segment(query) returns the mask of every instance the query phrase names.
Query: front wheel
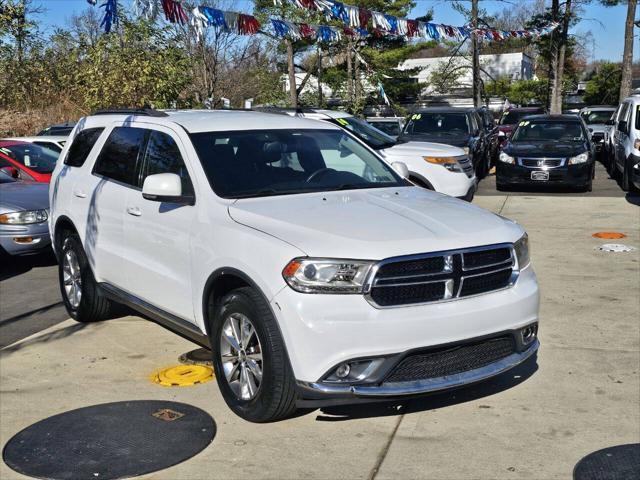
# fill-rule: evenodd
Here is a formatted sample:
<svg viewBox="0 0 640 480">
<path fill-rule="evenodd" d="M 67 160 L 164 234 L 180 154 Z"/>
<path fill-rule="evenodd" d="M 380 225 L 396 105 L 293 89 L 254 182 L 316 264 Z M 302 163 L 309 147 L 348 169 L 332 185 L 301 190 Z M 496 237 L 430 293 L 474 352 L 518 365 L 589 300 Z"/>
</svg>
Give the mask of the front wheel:
<svg viewBox="0 0 640 480">
<path fill-rule="evenodd" d="M 211 334 L 211 340 L 216 378 L 225 402 L 236 414 L 248 421 L 260 423 L 279 420 L 290 416 L 296 409 L 296 394 L 295 383 L 282 338 L 276 321 L 267 303 L 257 291 L 249 287 L 243 287 L 232 291 L 223 297 L 215 314 Z"/>
<path fill-rule="evenodd" d="M 64 238 L 60 252 L 59 267 L 59 281 L 63 302 L 70 316 L 77 321 L 85 323 L 108 319 L 115 305 L 101 293 L 89 264 L 78 234 L 70 234 Z"/>
</svg>

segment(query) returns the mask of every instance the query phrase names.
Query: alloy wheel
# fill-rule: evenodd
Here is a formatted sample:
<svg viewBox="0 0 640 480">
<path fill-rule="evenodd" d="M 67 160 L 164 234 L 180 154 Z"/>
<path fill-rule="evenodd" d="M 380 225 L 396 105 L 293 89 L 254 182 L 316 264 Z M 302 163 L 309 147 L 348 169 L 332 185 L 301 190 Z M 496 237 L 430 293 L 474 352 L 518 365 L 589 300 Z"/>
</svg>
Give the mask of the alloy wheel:
<svg viewBox="0 0 640 480">
<path fill-rule="evenodd" d="M 67 250 L 64 255 L 62 267 L 63 269 L 63 279 L 64 289 L 67 299 L 72 307 L 76 309 L 79 307 L 82 295 L 82 282 L 80 266 L 76 253 L 72 250 Z"/>
<path fill-rule="evenodd" d="M 232 313 L 225 319 L 220 336 L 220 356 L 225 377 L 227 382 L 237 399 L 245 401 L 253 399 L 257 394 L 262 382 L 263 364 L 262 347 L 255 328 L 247 316 L 240 313 Z"/>
</svg>

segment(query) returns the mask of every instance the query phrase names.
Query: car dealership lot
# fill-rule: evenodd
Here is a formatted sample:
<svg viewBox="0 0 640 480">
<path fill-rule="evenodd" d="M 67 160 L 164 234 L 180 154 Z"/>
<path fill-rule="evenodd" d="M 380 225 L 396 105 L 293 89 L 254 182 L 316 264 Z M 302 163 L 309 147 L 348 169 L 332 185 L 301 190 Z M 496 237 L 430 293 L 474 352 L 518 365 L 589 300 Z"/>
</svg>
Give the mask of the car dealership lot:
<svg viewBox="0 0 640 480">
<path fill-rule="evenodd" d="M 279 423 L 256 425 L 241 420 L 227 408 L 214 381 L 191 387 L 161 387 L 150 382 L 149 375 L 156 369 L 177 363 L 177 356 L 196 347 L 152 323 L 133 317 L 84 326 L 69 320 L 39 332 L 0 351 L 0 441 L 2 445 L 22 429 L 46 417 L 80 407 L 115 401 L 143 399 L 171 400 L 192 404 L 209 412 L 217 422 L 218 434 L 211 445 L 192 459 L 148 478 L 360 478 L 568 478 L 579 459 L 601 448 L 640 441 L 640 416 L 637 406 L 640 401 L 640 335 L 639 250 L 629 253 L 604 253 L 595 249 L 606 241 L 591 237 L 597 231 L 621 231 L 629 237 L 614 241 L 640 248 L 640 216 L 637 197 L 626 197 L 598 166 L 593 193 L 498 193 L 492 185 L 493 176 L 482 182 L 474 203 L 520 222 L 530 234 L 533 261 L 542 291 L 540 338 L 542 346 L 536 362 L 529 362 L 493 380 L 460 390 L 399 403 L 314 410 Z M 28 291 L 55 288 L 37 275 L 39 267 L 0 284 L 3 311 L 21 291 L 14 286 L 23 276 L 32 275 Z M 18 474 L 1 464 L 0 478 L 21 478 Z M 8 319 L 46 305 L 25 305 L 23 312 L 14 310 Z M 36 313 L 20 319 L 31 322 Z"/>
</svg>

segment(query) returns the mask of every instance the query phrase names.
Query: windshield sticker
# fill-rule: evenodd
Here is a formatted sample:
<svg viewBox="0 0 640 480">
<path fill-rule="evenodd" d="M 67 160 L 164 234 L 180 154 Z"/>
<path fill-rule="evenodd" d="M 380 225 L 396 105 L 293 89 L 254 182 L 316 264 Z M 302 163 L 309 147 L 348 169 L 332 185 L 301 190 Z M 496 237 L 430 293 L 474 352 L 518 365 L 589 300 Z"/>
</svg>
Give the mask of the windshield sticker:
<svg viewBox="0 0 640 480">
<path fill-rule="evenodd" d="M 343 118 L 337 118 L 336 121 L 340 124 L 344 126 L 348 126 L 348 122 Z"/>
<path fill-rule="evenodd" d="M 528 121 L 521 121 L 519 125 L 519 126 L 523 127 L 529 125 L 530 122 Z"/>
</svg>

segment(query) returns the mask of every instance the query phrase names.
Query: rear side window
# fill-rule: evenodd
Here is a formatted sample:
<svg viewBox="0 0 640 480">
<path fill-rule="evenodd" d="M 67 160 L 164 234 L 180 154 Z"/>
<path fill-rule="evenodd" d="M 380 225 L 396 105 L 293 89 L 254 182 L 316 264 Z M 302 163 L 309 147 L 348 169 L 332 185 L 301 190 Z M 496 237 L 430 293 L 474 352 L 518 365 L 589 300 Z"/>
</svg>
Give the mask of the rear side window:
<svg viewBox="0 0 640 480">
<path fill-rule="evenodd" d="M 82 166 L 94 145 L 102 132 L 105 128 L 92 128 L 83 130 L 77 134 L 70 147 L 64 162 L 65 165 L 76 167 Z"/>
<path fill-rule="evenodd" d="M 145 154 L 145 162 L 143 180 L 149 175 L 164 173 L 173 173 L 178 175 L 182 181 L 182 191 L 184 195 L 190 195 L 194 193 L 193 187 L 179 149 L 174 139 L 170 136 L 164 133 L 157 131 L 151 131 Z"/>
<path fill-rule="evenodd" d="M 137 181 L 136 175 L 138 159 L 144 143 L 148 130 L 144 129 L 129 127 L 116 127 L 110 134 L 96 162 L 93 173 L 115 180 L 128 185 L 137 186 Z"/>
<path fill-rule="evenodd" d="M 640 130 L 640 105 L 638 105 L 637 107 L 636 105 L 635 120 L 635 128 L 636 130 Z"/>
</svg>

